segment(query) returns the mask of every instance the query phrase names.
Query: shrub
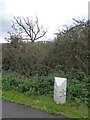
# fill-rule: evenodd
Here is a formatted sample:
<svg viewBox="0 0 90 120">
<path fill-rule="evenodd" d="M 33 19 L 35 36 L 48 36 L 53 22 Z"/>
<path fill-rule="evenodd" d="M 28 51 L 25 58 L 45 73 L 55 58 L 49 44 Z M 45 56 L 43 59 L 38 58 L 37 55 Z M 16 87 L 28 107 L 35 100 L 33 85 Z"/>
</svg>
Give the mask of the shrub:
<svg viewBox="0 0 90 120">
<path fill-rule="evenodd" d="M 74 70 L 67 75 L 68 79 L 67 94 L 68 99 L 72 99 L 76 101 L 76 99 L 80 99 L 80 101 L 83 101 L 87 103 L 88 101 L 88 85 L 89 85 L 88 81 L 88 77 L 85 73 L 80 70 L 76 70 L 78 71 Z"/>
</svg>

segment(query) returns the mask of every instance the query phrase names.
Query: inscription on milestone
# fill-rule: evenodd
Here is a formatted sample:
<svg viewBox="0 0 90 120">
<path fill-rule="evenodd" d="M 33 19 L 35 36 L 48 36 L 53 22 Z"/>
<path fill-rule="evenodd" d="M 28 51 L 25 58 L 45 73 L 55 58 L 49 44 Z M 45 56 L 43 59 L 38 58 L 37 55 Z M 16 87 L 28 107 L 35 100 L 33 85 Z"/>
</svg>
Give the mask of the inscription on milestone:
<svg viewBox="0 0 90 120">
<path fill-rule="evenodd" d="M 63 88 L 61 92 L 60 90 L 60 97 L 62 97 L 66 96 L 66 92 Z"/>
</svg>

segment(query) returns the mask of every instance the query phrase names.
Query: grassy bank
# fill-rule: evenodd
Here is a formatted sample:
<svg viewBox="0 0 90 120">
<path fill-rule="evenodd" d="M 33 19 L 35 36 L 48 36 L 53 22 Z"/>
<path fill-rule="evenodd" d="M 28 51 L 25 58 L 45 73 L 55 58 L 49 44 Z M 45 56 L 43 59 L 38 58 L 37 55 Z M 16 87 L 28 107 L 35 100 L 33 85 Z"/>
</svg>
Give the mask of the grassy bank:
<svg viewBox="0 0 90 120">
<path fill-rule="evenodd" d="M 27 96 L 21 93 L 14 90 L 10 90 L 12 91 L 3 91 L 3 97 L 5 100 L 12 101 L 16 103 L 22 104 L 29 105 L 33 107 L 38 108 L 44 111 L 56 114 L 63 114 L 67 117 L 72 118 L 84 118 L 88 117 L 88 108 L 85 104 L 81 103 L 78 107 L 77 104 L 75 102 L 71 101 L 67 101 L 65 104 L 61 105 L 62 104 L 57 105 L 53 100 L 53 98 L 48 95 L 35 95 Z"/>
</svg>

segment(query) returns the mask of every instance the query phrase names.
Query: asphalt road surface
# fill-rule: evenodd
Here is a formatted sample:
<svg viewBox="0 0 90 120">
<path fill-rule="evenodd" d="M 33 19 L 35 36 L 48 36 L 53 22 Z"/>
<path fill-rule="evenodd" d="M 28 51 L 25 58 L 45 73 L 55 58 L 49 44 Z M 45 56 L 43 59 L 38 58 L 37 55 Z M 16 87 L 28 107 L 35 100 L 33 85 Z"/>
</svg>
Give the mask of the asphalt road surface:
<svg viewBox="0 0 90 120">
<path fill-rule="evenodd" d="M 33 108 L 29 106 L 22 105 L 11 102 L 10 102 L 3 100 L 2 101 L 2 118 L 66 118 L 62 115 L 58 115 L 58 116 L 45 112 L 42 111 L 38 109 Z"/>
</svg>

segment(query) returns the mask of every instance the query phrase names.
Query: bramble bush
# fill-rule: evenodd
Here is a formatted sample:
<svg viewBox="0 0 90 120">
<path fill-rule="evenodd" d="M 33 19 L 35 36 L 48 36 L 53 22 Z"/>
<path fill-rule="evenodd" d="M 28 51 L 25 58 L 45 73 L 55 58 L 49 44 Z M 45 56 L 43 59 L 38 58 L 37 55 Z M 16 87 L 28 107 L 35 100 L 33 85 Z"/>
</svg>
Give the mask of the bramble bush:
<svg viewBox="0 0 90 120">
<path fill-rule="evenodd" d="M 88 88 L 89 84 L 88 81 L 88 77 L 85 73 L 80 70 L 75 70 L 73 71 L 69 74 L 67 76 L 68 80 L 67 95 L 68 99 L 72 99 L 76 101 L 76 102 L 79 101 L 85 101 L 83 102 L 88 103 Z"/>
</svg>

